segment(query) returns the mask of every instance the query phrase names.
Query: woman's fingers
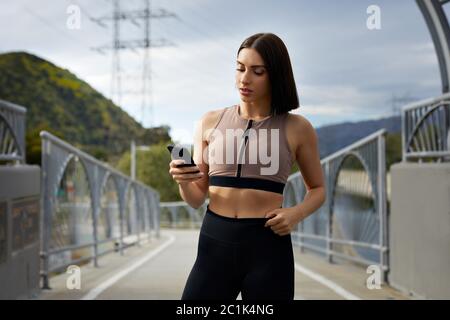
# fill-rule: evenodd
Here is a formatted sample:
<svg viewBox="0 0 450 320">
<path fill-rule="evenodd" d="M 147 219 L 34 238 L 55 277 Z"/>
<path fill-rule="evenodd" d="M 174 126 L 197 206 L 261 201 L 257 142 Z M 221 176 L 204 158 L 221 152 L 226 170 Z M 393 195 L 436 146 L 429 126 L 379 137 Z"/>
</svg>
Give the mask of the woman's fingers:
<svg viewBox="0 0 450 320">
<path fill-rule="evenodd" d="M 186 173 L 195 173 L 200 171 L 199 167 L 197 165 L 191 166 L 181 167 L 177 167 L 177 165 L 185 163 L 184 162 L 184 160 L 177 159 L 179 160 L 172 160 L 170 163 L 170 167 L 169 171 L 171 174 Z"/>
<path fill-rule="evenodd" d="M 188 169 L 184 168 L 173 168 L 169 169 L 169 172 L 172 176 L 177 175 L 182 175 L 186 177 L 193 177 L 200 174 L 203 174 L 199 169 L 197 170 Z"/>
<path fill-rule="evenodd" d="M 169 164 L 170 168 L 176 168 L 177 165 L 185 163 L 185 161 L 181 159 L 174 159 L 176 160 L 172 160 Z"/>
<path fill-rule="evenodd" d="M 169 165 L 170 169 L 169 170 L 169 174 L 171 174 L 172 178 L 178 183 L 186 183 L 190 182 L 195 181 L 202 178 L 204 174 L 200 171 L 199 167 L 195 165 L 195 166 L 178 167 L 176 166 L 185 163 L 185 161 L 181 159 L 175 159 L 177 160 L 172 160 Z"/>
<path fill-rule="evenodd" d="M 174 174 L 173 177 L 174 179 L 183 180 L 196 180 L 203 177 L 203 173 L 201 172 L 193 174 L 183 173 L 185 174 Z"/>
</svg>

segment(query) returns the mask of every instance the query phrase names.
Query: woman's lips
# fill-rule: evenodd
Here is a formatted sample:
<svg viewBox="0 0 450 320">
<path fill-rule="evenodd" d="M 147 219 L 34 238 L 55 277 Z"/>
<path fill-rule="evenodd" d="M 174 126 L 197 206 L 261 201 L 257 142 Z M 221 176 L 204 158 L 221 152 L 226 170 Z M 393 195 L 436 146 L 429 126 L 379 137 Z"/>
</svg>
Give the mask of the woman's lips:
<svg viewBox="0 0 450 320">
<path fill-rule="evenodd" d="M 239 88 L 241 94 L 246 95 L 246 96 L 251 94 L 252 92 L 252 91 L 240 88 L 240 90 Z"/>
</svg>

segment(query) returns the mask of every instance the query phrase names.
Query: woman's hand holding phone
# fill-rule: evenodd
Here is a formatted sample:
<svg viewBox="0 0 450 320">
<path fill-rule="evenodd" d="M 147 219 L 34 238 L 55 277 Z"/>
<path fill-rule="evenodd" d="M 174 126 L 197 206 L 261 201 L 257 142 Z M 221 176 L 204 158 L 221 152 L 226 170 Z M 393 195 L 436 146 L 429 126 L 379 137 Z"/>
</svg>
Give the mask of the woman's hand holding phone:
<svg viewBox="0 0 450 320">
<path fill-rule="evenodd" d="M 200 170 L 197 165 L 190 166 L 178 167 L 176 166 L 186 162 L 182 159 L 175 159 L 170 162 L 169 166 L 170 166 L 169 172 L 174 180 L 180 185 L 185 185 L 191 182 L 196 181 L 203 177 L 204 174 Z"/>
</svg>

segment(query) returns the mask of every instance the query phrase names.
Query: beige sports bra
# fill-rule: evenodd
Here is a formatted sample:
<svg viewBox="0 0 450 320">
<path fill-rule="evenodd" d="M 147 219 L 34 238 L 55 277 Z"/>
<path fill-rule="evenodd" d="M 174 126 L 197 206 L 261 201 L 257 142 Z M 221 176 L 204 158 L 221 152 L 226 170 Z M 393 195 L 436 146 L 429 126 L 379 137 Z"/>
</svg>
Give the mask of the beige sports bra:
<svg viewBox="0 0 450 320">
<path fill-rule="evenodd" d="M 269 116 L 262 120 L 243 119 L 240 113 L 240 105 L 238 104 L 223 109 L 215 125 L 207 135 L 208 147 L 209 185 L 228 187 L 258 189 L 283 194 L 285 184 L 291 172 L 292 162 L 292 157 L 285 131 L 285 124 L 288 114 L 274 115 Z"/>
</svg>

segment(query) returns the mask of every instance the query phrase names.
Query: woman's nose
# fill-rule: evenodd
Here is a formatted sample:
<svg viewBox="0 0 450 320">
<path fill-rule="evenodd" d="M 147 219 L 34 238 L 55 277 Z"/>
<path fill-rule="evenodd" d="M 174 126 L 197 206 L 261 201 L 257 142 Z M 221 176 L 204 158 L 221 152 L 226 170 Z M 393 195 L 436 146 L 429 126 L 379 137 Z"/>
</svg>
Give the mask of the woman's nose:
<svg viewBox="0 0 450 320">
<path fill-rule="evenodd" d="M 249 82 L 249 77 L 245 75 L 244 75 L 242 76 L 241 77 L 240 82 L 243 84 L 249 84 L 250 80 Z"/>
<path fill-rule="evenodd" d="M 241 82 L 246 83 L 250 82 L 249 81 L 250 76 L 249 72 L 246 71 L 242 73 L 241 76 Z"/>
</svg>

